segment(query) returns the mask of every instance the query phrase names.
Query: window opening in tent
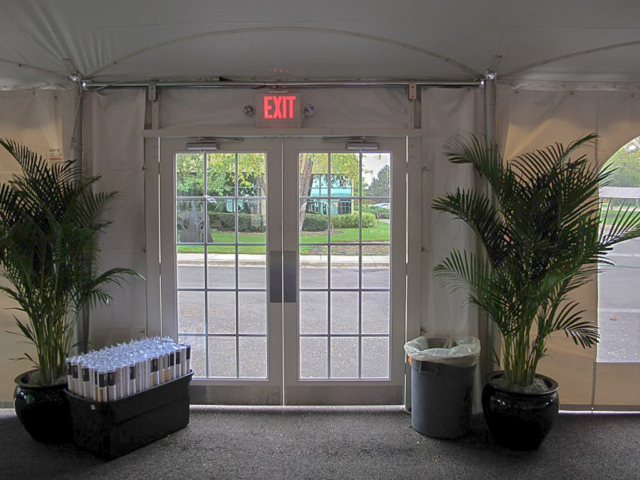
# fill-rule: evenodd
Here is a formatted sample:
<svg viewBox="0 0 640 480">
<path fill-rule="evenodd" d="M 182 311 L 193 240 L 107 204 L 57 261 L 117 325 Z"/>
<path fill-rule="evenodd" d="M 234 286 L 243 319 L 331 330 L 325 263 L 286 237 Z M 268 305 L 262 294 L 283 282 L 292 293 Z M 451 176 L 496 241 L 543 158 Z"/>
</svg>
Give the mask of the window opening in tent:
<svg viewBox="0 0 640 480">
<path fill-rule="evenodd" d="M 615 266 L 600 265 L 599 283 L 599 308 L 598 317 L 601 337 L 597 357 L 598 362 L 640 362 L 640 239 L 633 239 L 619 244 L 608 254 Z M 610 208 L 609 218 L 616 210 L 630 206 L 634 209 L 640 208 L 640 136 L 617 151 L 608 161 L 606 165 L 615 167 L 615 171 L 610 178 L 611 184 L 600 189 L 600 197 Z"/>
</svg>

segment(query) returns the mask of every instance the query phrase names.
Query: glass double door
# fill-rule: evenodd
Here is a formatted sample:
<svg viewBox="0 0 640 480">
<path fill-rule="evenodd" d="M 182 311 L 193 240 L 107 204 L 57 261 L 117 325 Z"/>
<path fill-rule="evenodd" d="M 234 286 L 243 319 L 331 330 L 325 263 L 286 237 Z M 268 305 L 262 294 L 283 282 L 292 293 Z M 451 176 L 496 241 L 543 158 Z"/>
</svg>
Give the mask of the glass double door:
<svg viewBox="0 0 640 480">
<path fill-rule="evenodd" d="M 405 246 L 405 139 L 379 139 L 378 151 L 346 150 L 345 141 L 293 138 L 246 138 L 228 142 L 221 141 L 217 150 L 187 150 L 187 139 L 168 139 L 161 142 L 161 284 L 163 333 L 193 345 L 194 401 L 216 404 L 309 405 L 372 404 L 401 404 L 404 378 Z"/>
</svg>

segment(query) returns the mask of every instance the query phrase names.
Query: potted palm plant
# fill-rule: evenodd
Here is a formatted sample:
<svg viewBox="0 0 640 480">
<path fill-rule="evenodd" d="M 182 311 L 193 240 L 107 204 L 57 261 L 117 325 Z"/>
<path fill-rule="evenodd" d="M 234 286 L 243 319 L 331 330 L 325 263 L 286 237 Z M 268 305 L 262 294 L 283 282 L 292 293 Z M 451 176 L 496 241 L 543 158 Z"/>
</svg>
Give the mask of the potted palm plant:
<svg viewBox="0 0 640 480">
<path fill-rule="evenodd" d="M 481 255 L 455 250 L 434 268 L 434 275 L 443 279 L 453 288 L 469 288 L 468 300 L 496 324 L 501 340 L 501 356 L 495 360 L 504 370 L 488 374 L 482 396 L 484 415 L 495 442 L 517 450 L 530 450 L 538 447 L 548 432 L 558 411 L 557 382 L 536 373 L 539 361 L 546 354 L 546 343 L 552 332 L 563 331 L 583 348 L 595 346 L 599 337 L 596 323 L 586 318 L 578 303 L 571 299 L 571 293 L 592 280 L 600 262 L 607 262 L 605 255 L 617 243 L 640 236 L 640 212 L 628 207 L 613 215 L 610 227 L 599 218 L 609 216 L 598 198 L 598 188 L 607 184 L 612 170 L 596 168 L 584 155 L 571 159 L 577 149 L 596 140 L 592 133 L 566 146 L 558 144 L 505 161 L 496 144 L 484 138 L 453 138 L 445 147 L 445 154 L 452 163 L 471 164 L 489 186 L 487 193 L 473 189 L 458 189 L 434 201 L 433 208 L 463 220 L 475 233 L 484 251 Z"/>
<path fill-rule="evenodd" d="M 115 268 L 100 273 L 98 269 L 98 236 L 110 222 L 99 218 L 106 207 L 116 196 L 116 192 L 93 193 L 92 189 L 100 176 L 83 176 L 79 166 L 73 160 L 52 164 L 27 148 L 9 140 L 0 140 L 0 144 L 12 155 L 21 167 L 21 172 L 0 186 L 0 275 L 8 281 L 0 289 L 18 305 L 14 309 L 21 312 L 14 316 L 20 334 L 35 347 L 35 356 L 26 353 L 24 358 L 30 360 L 36 368 L 17 377 L 14 404 L 19 419 L 34 439 L 49 442 L 62 442 L 70 439 L 71 429 L 69 407 L 63 391 L 66 384 L 66 360 L 73 345 L 74 329 L 78 315 L 83 307 L 108 302 L 111 298 L 107 289 L 110 285 L 121 285 L 127 275 L 139 275 L 129 268 Z"/>
</svg>

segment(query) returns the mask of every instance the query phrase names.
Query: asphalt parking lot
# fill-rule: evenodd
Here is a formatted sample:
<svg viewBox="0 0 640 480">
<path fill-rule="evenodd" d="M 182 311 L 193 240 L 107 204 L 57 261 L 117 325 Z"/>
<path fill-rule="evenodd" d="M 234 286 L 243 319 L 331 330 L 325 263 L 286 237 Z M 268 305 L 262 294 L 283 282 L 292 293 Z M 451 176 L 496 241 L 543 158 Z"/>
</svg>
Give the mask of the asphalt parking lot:
<svg viewBox="0 0 640 480">
<path fill-rule="evenodd" d="M 307 265 L 300 268 L 300 372 L 301 378 L 387 378 L 389 373 L 389 273 L 388 262 L 370 262 L 362 267 L 362 286 L 370 291 L 358 292 L 359 270 L 358 265 L 344 263 L 331 270 L 331 287 L 343 290 L 328 292 L 328 269 Z M 258 262 L 236 269 L 235 264 L 227 262 L 216 262 L 209 265 L 207 274 L 209 287 L 234 289 L 237 270 L 239 292 L 230 291 L 182 291 L 178 293 L 179 336 L 193 345 L 194 355 L 192 363 L 197 374 L 206 371 L 207 353 L 209 362 L 209 376 L 235 378 L 239 370 L 239 377 L 266 378 L 267 335 L 266 269 Z M 203 288 L 205 282 L 203 264 L 181 264 L 178 270 L 178 288 Z M 202 336 L 188 335 L 209 333 L 208 341 Z M 238 313 L 236 338 L 236 308 Z M 359 332 L 367 335 L 360 339 Z"/>
<path fill-rule="evenodd" d="M 598 361 L 605 362 L 640 362 L 640 238 L 617 245 L 609 255 L 617 266 L 611 267 L 603 267 L 598 279 L 599 285 L 599 321 L 601 340 L 598 349 Z"/>
</svg>

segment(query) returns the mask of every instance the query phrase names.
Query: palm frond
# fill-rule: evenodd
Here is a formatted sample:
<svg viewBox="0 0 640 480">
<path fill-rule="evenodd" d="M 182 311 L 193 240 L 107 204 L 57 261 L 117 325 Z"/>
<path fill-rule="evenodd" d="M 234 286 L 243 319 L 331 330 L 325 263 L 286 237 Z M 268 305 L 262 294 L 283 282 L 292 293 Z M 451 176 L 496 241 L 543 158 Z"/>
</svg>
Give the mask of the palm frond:
<svg viewBox="0 0 640 480">
<path fill-rule="evenodd" d="M 502 337 L 503 351 L 502 361 L 507 377 L 523 386 L 532 381 L 539 360 L 546 352 L 545 341 L 553 332 L 563 331 L 585 349 L 598 342 L 597 325 L 583 317 L 585 313 L 570 298 L 571 293 L 591 281 L 600 264 L 610 262 L 605 255 L 616 243 L 640 236 L 640 213 L 631 208 L 620 209 L 611 222 L 606 218 L 602 225 L 611 223 L 610 227 L 599 227 L 602 205 L 598 197 L 599 188 L 611 180 L 611 169 L 600 170 L 583 155 L 575 155 L 580 148 L 595 143 L 597 136 L 591 133 L 567 145 L 557 144 L 523 154 L 504 163 L 495 144 L 475 137 L 466 140 L 456 137 L 447 144 L 445 154 L 454 163 L 470 163 L 492 188 L 490 198 L 474 189 L 457 189 L 434 201 L 433 207 L 462 220 L 472 228 L 484 248 L 487 259 L 484 263 L 472 254 L 455 250 L 442 262 L 434 268 L 434 275 L 444 280 L 452 289 L 467 288 L 469 301 L 481 308 L 498 327 Z M 537 325 L 536 339 L 531 340 L 532 328 Z M 495 198 L 495 205 L 488 199 Z"/>
<path fill-rule="evenodd" d="M 16 320 L 20 334 L 36 346 L 37 358 L 33 359 L 45 378 L 51 381 L 63 370 L 65 358 L 73 343 L 73 330 L 77 314 L 85 306 L 109 302 L 110 294 L 104 290 L 110 286 L 123 286 L 128 276 L 140 276 L 132 269 L 116 268 L 99 274 L 98 236 L 110 222 L 100 217 L 118 192 L 92 192 L 100 176 L 84 176 L 79 166 L 74 160 L 52 164 L 27 148 L 9 140 L 0 140 L 0 144 L 16 159 L 22 171 L 0 187 L 0 258 L 1 274 L 12 286 L 0 286 L 0 290 L 16 301 L 28 318 L 27 322 Z"/>
</svg>

